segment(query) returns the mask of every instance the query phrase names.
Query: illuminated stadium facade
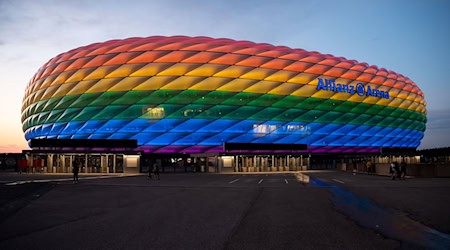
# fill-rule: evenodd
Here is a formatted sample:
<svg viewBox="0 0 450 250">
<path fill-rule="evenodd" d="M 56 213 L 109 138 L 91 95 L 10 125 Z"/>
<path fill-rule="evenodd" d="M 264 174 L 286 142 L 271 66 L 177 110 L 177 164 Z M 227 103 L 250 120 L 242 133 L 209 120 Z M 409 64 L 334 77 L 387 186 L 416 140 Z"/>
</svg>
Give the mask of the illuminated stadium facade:
<svg viewBox="0 0 450 250">
<path fill-rule="evenodd" d="M 241 171 L 240 165 L 250 165 L 261 172 L 277 165 L 277 170 L 292 170 L 303 163 L 303 155 L 330 153 L 377 153 L 382 148 L 417 148 L 424 134 L 426 121 L 426 105 L 422 91 L 409 78 L 391 71 L 344 58 L 280 46 L 227 39 L 177 36 L 171 37 L 156 36 L 145 38 L 132 38 L 88 45 L 58 55 L 42 66 L 27 85 L 22 110 L 23 129 L 27 140 L 58 140 L 70 142 L 62 147 L 42 144 L 30 145 L 37 152 L 45 153 L 52 165 L 68 155 L 85 158 L 86 167 L 90 164 L 87 156 L 78 153 L 91 154 L 96 151 L 99 156 L 100 172 L 121 172 L 102 165 L 115 160 L 119 151 L 136 152 L 140 155 L 161 159 L 168 156 L 183 156 L 185 164 L 194 163 L 196 159 L 185 160 L 186 157 L 205 157 L 202 161 L 208 162 L 208 157 L 214 157 L 216 166 L 233 166 L 234 170 Z M 136 148 L 121 147 L 120 141 L 136 140 Z M 89 146 L 89 142 L 106 141 L 103 146 Z M 69 144 L 74 142 L 85 141 L 86 145 Z M 115 143 L 117 147 L 109 147 L 108 140 Z M 143 165 L 142 160 L 138 155 L 137 165 Z M 59 152 L 52 156 L 47 156 L 52 152 Z"/>
</svg>

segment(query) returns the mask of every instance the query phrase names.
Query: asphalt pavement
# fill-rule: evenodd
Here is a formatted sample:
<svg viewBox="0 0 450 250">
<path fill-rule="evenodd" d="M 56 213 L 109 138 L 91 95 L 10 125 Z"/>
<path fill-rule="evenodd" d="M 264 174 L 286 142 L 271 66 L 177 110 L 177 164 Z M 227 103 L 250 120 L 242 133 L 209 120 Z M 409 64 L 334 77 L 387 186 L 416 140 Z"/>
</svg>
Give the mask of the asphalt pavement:
<svg viewBox="0 0 450 250">
<path fill-rule="evenodd" d="M 357 174 L 335 171 L 310 171 L 303 173 L 223 174 L 161 174 L 161 180 L 149 180 L 146 175 L 130 176 L 106 176 L 82 175 L 78 184 L 73 183 L 70 176 L 41 174 L 27 175 L 12 173 L 0 173 L 0 249 L 425 249 L 429 248 L 448 249 L 450 185 L 450 179 L 410 179 L 403 181 L 393 181 L 386 177 Z"/>
</svg>

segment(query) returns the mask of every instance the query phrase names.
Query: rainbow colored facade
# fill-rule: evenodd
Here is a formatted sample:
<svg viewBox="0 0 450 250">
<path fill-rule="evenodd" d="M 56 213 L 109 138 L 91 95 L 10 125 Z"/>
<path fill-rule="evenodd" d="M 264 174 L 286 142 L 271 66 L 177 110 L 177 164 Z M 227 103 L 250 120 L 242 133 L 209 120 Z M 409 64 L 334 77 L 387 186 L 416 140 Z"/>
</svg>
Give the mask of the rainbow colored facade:
<svg viewBox="0 0 450 250">
<path fill-rule="evenodd" d="M 422 91 L 409 78 L 391 71 L 355 61 L 303 50 L 246 41 L 180 36 L 168 37 L 156 36 L 145 38 L 132 38 L 88 45 L 58 55 L 42 66 L 27 86 L 22 109 L 22 121 L 26 139 L 41 138 L 82 139 L 136 139 L 140 150 L 152 153 L 192 153 L 223 152 L 223 142 L 286 144 L 308 144 L 308 152 L 375 152 L 381 147 L 418 147 L 424 134 L 426 121 L 426 105 Z"/>
</svg>

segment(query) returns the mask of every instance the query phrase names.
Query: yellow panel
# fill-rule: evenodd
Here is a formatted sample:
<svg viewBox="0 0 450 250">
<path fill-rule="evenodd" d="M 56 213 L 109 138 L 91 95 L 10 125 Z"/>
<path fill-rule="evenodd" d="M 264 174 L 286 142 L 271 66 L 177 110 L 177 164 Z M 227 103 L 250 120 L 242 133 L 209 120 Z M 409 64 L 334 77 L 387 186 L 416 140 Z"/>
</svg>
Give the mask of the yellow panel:
<svg viewBox="0 0 450 250">
<path fill-rule="evenodd" d="M 130 76 L 153 76 L 158 74 L 158 73 L 174 64 L 172 63 L 150 63 L 139 69 L 133 73 L 130 74 Z"/>
<path fill-rule="evenodd" d="M 397 95 L 398 98 L 406 99 L 409 92 L 404 91 L 400 91 Z"/>
<path fill-rule="evenodd" d="M 178 77 L 170 76 L 154 76 L 152 77 L 151 77 L 147 80 L 134 88 L 132 89 L 135 90 L 155 90 L 159 89 L 163 86 L 172 81 L 176 79 Z"/>
<path fill-rule="evenodd" d="M 41 89 L 51 85 L 51 84 L 55 79 L 58 75 L 56 74 L 52 75 L 51 75 L 45 78 L 45 79 L 42 83 L 42 84 L 38 86 L 39 85 L 36 85 L 36 89 Z"/>
<path fill-rule="evenodd" d="M 105 92 L 109 89 L 113 87 L 115 84 L 121 80 L 121 78 L 109 78 L 107 79 L 102 79 L 97 82 L 97 83 L 87 90 L 86 91 L 85 93 L 92 93 L 101 92 Z"/>
<path fill-rule="evenodd" d="M 319 91 L 315 90 L 318 92 L 313 93 L 311 97 L 324 99 L 328 99 L 332 97 L 332 96 L 336 93 L 332 91 L 328 91 L 320 90 Z M 306 85 L 309 86 L 314 86 L 312 85 Z M 314 88 L 315 89 L 316 89 L 315 85 Z"/>
<path fill-rule="evenodd" d="M 92 73 L 86 76 L 83 80 L 92 80 L 105 78 L 105 76 L 109 74 L 113 71 L 119 67 L 117 66 L 103 66 L 96 68 Z"/>
<path fill-rule="evenodd" d="M 251 70 L 252 69 L 251 67 L 237 66 L 230 66 L 219 72 L 213 75 L 217 77 L 222 77 L 237 78 L 242 75 Z"/>
<path fill-rule="evenodd" d="M 270 75 L 263 80 L 272 81 L 285 82 L 289 80 L 291 78 L 297 74 L 296 72 L 289 71 L 285 71 L 279 70 L 281 71 L 275 72 L 276 73 Z"/>
<path fill-rule="evenodd" d="M 185 90 L 189 88 L 199 82 L 206 78 L 202 77 L 184 76 L 183 76 L 177 78 L 165 85 L 161 87 L 161 89 L 174 90 Z"/>
<path fill-rule="evenodd" d="M 399 108 L 408 109 L 412 103 L 411 101 L 404 100 L 399 107 Z"/>
<path fill-rule="evenodd" d="M 75 82 L 74 83 L 70 83 L 64 84 L 57 86 L 59 87 L 57 91 L 53 94 L 53 97 L 59 97 L 64 96 L 73 88 L 79 83 Z"/>
<path fill-rule="evenodd" d="M 379 98 L 376 104 L 379 105 L 384 106 L 388 106 L 391 100 L 390 99 L 380 98 Z"/>
<path fill-rule="evenodd" d="M 41 99 L 47 99 L 51 98 L 54 93 L 55 93 L 58 88 L 58 86 L 53 86 L 46 88 L 46 89 Z"/>
<path fill-rule="evenodd" d="M 256 82 L 257 82 L 257 80 L 239 79 L 234 79 L 223 86 L 217 89 L 217 90 L 221 91 L 240 92 L 247 88 Z"/>
<path fill-rule="evenodd" d="M 413 93 L 409 93 L 406 99 L 411 101 L 415 101 L 415 100 L 417 96 L 417 95 Z"/>
<path fill-rule="evenodd" d="M 190 71 L 199 66 L 198 64 L 182 63 L 177 63 L 172 66 L 164 70 L 157 74 L 157 75 L 162 76 L 181 76 L 185 74 Z"/>
<path fill-rule="evenodd" d="M 74 73 L 74 71 L 70 71 L 68 72 L 63 72 L 56 77 L 58 78 L 54 79 L 54 80 L 51 84 L 51 86 L 58 85 L 65 83 L 70 76 Z"/>
<path fill-rule="evenodd" d="M 349 101 L 359 103 L 363 102 L 366 97 L 364 96 L 360 96 L 356 94 L 353 94 L 353 96 L 352 94 L 348 100 Z"/>
<path fill-rule="evenodd" d="M 67 94 L 68 95 L 74 95 L 83 94 L 90 88 L 99 81 L 97 80 L 87 80 L 85 81 L 81 81 L 76 84 Z"/>
<path fill-rule="evenodd" d="M 302 84 L 307 84 L 318 77 L 318 75 L 316 75 L 305 73 L 301 73 L 296 76 L 293 77 L 286 82 Z"/>
<path fill-rule="evenodd" d="M 282 83 L 282 84 L 275 88 L 269 91 L 268 94 L 287 95 L 289 95 L 303 86 L 304 85 L 292 83 Z"/>
<path fill-rule="evenodd" d="M 337 92 L 339 93 L 335 93 L 332 97 L 329 98 L 333 100 L 347 101 L 351 96 L 351 94 L 342 92 Z"/>
<path fill-rule="evenodd" d="M 211 76 L 216 73 L 222 70 L 228 66 L 225 65 L 206 64 L 186 73 L 185 75 L 190 76 L 203 76 L 207 77 Z"/>
<path fill-rule="evenodd" d="M 271 90 L 275 88 L 281 84 L 280 82 L 266 81 L 259 81 L 244 90 L 243 91 L 243 92 L 260 93 L 266 93 Z"/>
<path fill-rule="evenodd" d="M 393 88 L 389 90 L 389 94 L 391 98 L 396 98 L 398 95 L 400 91 L 401 90 Z"/>
<path fill-rule="evenodd" d="M 95 69 L 89 68 L 85 68 L 87 69 L 82 69 L 78 70 L 69 77 L 66 81 L 66 83 L 74 82 L 78 82 L 82 80 L 90 73 Z"/>
<path fill-rule="evenodd" d="M 104 77 L 106 78 L 113 78 L 122 77 L 126 77 L 140 68 L 144 66 L 144 64 L 124 64 L 126 65 L 122 65 L 118 68 L 113 71 L 109 74 Z"/>
<path fill-rule="evenodd" d="M 276 71 L 276 70 L 260 68 L 256 68 L 240 76 L 240 78 L 249 79 L 253 79 L 262 80 L 270 75 Z"/>
<path fill-rule="evenodd" d="M 390 107 L 397 107 L 401 104 L 402 100 L 402 99 L 397 98 L 393 98 L 389 104 Z"/>
<path fill-rule="evenodd" d="M 128 91 L 134 88 L 144 82 L 147 78 L 145 77 L 125 77 L 111 88 L 107 90 L 110 91 Z"/>
<path fill-rule="evenodd" d="M 217 77 L 209 77 L 205 79 L 189 88 L 189 89 L 196 90 L 208 90 L 210 91 L 215 90 L 224 85 L 228 82 L 232 80 L 231 78 Z"/>
<path fill-rule="evenodd" d="M 376 104 L 380 98 L 378 97 L 369 96 L 365 98 L 363 102 L 364 103 L 372 104 Z"/>
<path fill-rule="evenodd" d="M 298 96 L 308 97 L 312 96 L 316 91 L 317 93 L 316 86 L 308 85 L 303 85 L 302 87 L 291 94 L 291 95 Z"/>
</svg>

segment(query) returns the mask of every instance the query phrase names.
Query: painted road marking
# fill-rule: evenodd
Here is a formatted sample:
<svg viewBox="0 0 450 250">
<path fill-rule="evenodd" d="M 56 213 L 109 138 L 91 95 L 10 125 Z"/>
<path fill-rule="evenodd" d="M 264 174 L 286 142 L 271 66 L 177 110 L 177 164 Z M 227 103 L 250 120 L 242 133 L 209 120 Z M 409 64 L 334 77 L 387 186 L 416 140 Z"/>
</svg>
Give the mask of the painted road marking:
<svg viewBox="0 0 450 250">
<path fill-rule="evenodd" d="M 235 182 L 239 181 L 239 179 L 235 179 L 235 180 L 229 182 L 229 184 L 231 184 Z"/>
<path fill-rule="evenodd" d="M 333 180 L 340 183 L 344 184 L 346 183 L 337 179 L 331 179 Z"/>
<path fill-rule="evenodd" d="M 288 180 L 286 179 L 284 179 L 286 183 L 287 184 L 288 184 Z"/>
<path fill-rule="evenodd" d="M 56 182 L 73 181 L 73 178 L 71 177 L 69 178 L 62 178 L 48 179 L 28 180 L 11 182 L 6 184 L 5 185 L 9 186 L 27 184 L 28 183 L 41 183 L 52 182 Z M 79 180 L 84 180 L 99 179 L 110 178 L 119 177 L 123 177 L 122 175 L 118 176 L 116 175 L 112 175 L 110 176 L 102 176 L 84 177 L 80 177 Z"/>
<path fill-rule="evenodd" d="M 258 184 L 262 183 L 264 179 L 261 179 L 258 183 Z"/>
</svg>

